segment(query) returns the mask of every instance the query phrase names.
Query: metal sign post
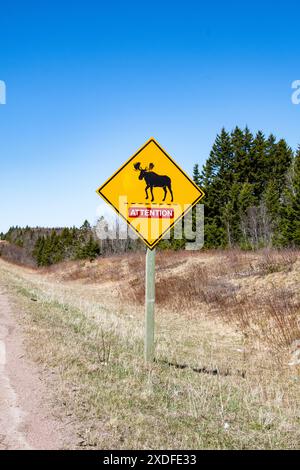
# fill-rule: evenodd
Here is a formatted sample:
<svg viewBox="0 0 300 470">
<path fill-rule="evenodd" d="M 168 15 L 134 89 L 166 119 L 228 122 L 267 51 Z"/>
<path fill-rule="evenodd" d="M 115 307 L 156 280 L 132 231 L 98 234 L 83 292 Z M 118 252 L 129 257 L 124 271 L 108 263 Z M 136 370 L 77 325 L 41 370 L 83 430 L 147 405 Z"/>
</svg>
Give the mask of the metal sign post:
<svg viewBox="0 0 300 470">
<path fill-rule="evenodd" d="M 154 358 L 154 319 L 155 297 L 155 249 L 151 250 L 147 248 L 146 259 L 146 266 L 145 289 L 145 336 L 144 357 L 146 362 L 153 362 Z"/>
</svg>

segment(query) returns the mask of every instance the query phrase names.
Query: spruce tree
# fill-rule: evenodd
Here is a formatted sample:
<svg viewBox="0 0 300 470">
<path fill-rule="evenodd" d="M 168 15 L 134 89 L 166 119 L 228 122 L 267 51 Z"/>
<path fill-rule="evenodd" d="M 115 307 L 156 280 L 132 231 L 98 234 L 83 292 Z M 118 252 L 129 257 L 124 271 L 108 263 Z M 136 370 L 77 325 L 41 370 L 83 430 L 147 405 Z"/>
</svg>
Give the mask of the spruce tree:
<svg viewBox="0 0 300 470">
<path fill-rule="evenodd" d="M 226 233 L 226 244 L 230 247 L 234 246 L 239 242 L 240 238 L 240 231 L 239 208 L 238 203 L 239 199 L 239 195 L 241 190 L 241 185 L 238 181 L 232 184 L 232 185 L 228 193 L 228 197 L 227 201 L 223 206 L 221 210 L 221 219 L 224 225 Z"/>
<path fill-rule="evenodd" d="M 91 230 L 91 226 L 87 219 L 86 219 L 80 228 L 81 230 L 85 231 L 89 231 Z"/>
<path fill-rule="evenodd" d="M 271 161 L 268 169 L 269 179 L 271 178 L 279 196 L 285 184 L 287 172 L 291 165 L 293 160 L 293 152 L 284 139 L 281 139 L 275 146 Z"/>
<path fill-rule="evenodd" d="M 205 207 L 205 242 L 206 246 L 222 246 L 226 245 L 227 241 L 226 233 L 222 216 L 222 212 L 225 205 L 230 201 L 230 197 L 229 193 L 233 182 L 233 176 L 232 165 L 233 157 L 231 139 L 227 131 L 223 128 L 220 134 L 217 136 L 209 157 L 203 169 L 200 180 L 200 186 L 204 189 L 205 195 L 204 203 Z"/>
<path fill-rule="evenodd" d="M 253 141 L 253 145 L 251 149 L 249 161 L 249 170 L 248 181 L 254 185 L 254 194 L 258 202 L 266 187 L 267 182 L 269 177 L 267 169 L 267 152 L 266 154 L 267 145 L 265 137 L 262 131 L 258 131 Z"/>
<path fill-rule="evenodd" d="M 196 185 L 200 186 L 201 177 L 199 169 L 199 165 L 197 164 L 195 164 L 193 168 L 193 180 Z"/>
<path fill-rule="evenodd" d="M 39 236 L 35 244 L 33 251 L 33 256 L 35 259 L 38 266 L 42 266 L 42 256 L 44 244 L 44 237 Z"/>
<path fill-rule="evenodd" d="M 243 132 L 239 127 L 236 127 L 231 134 L 232 147 L 233 155 L 233 165 L 232 169 L 234 173 L 234 178 L 236 182 L 242 183 L 248 181 L 251 171 L 251 163 L 250 159 L 251 155 L 251 151 L 253 144 L 253 136 L 247 126 Z"/>
</svg>

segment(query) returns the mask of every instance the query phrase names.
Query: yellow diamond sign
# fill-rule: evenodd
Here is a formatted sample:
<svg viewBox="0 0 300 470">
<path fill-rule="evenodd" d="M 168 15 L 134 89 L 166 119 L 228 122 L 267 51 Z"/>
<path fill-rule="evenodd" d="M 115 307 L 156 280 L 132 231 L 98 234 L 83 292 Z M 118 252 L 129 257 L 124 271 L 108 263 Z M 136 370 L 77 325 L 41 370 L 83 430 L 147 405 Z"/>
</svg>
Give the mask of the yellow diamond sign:
<svg viewBox="0 0 300 470">
<path fill-rule="evenodd" d="M 142 239 L 149 248 L 153 249 L 165 234 L 197 203 L 202 199 L 204 193 L 184 172 L 158 143 L 155 139 L 151 138 L 118 170 L 101 186 L 96 191 L 102 198 L 112 206 L 115 210 Z"/>
</svg>

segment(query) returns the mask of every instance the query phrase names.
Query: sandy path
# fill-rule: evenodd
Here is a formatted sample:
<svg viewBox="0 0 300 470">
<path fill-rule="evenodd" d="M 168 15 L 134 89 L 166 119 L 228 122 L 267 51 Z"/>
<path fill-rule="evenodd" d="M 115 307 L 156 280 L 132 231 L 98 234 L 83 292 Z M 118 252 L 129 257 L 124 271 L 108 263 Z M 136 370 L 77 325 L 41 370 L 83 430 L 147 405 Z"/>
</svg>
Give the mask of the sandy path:
<svg viewBox="0 0 300 470">
<path fill-rule="evenodd" d="M 41 380 L 36 366 L 26 359 L 20 328 L 16 322 L 4 288 L 0 284 L 0 450 L 27 449 L 58 449 L 63 447 L 62 430 L 62 424 L 52 416 L 50 407 L 47 403 L 47 392 Z"/>
</svg>

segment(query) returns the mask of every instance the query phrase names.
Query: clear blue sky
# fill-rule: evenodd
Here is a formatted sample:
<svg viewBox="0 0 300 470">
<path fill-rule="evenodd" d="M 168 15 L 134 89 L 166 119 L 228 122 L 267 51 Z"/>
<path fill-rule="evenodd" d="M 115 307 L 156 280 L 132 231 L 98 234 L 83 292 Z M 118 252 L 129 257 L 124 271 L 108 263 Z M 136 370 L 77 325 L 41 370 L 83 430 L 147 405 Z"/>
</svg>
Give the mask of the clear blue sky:
<svg viewBox="0 0 300 470">
<path fill-rule="evenodd" d="M 253 131 L 260 129 L 286 139 L 294 149 L 300 142 L 300 107 L 291 103 L 291 83 L 300 77 L 299 1 L 282 2 L 260 1 L 243 2 L 157 1 L 146 2 L 57 1 L 2 2 L 0 8 L 0 79 L 7 83 L 7 104 L 0 106 L 0 231 L 6 231 L 10 225 L 45 225 L 49 226 L 78 225 L 87 217 L 93 223 L 101 200 L 94 191 L 126 159 L 150 137 L 154 136 L 189 174 L 194 164 L 205 161 L 217 132 L 224 126 L 229 129 L 247 124 Z"/>
</svg>

